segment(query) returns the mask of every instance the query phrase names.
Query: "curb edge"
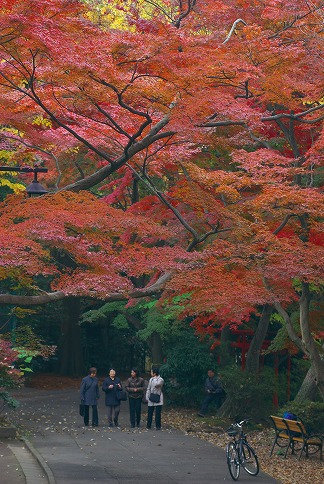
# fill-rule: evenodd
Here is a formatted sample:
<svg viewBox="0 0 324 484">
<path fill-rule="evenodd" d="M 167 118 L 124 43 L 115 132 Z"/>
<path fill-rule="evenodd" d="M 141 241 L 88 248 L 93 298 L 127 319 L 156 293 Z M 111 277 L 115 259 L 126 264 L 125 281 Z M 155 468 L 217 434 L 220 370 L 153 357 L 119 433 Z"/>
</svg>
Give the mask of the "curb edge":
<svg viewBox="0 0 324 484">
<path fill-rule="evenodd" d="M 38 462 L 39 464 L 42 468 L 45 473 L 48 480 L 49 484 L 56 484 L 56 481 L 54 475 L 52 471 L 41 455 L 35 448 L 31 443 L 30 441 L 23 437 L 19 438 L 22 440 L 28 449 Z"/>
</svg>

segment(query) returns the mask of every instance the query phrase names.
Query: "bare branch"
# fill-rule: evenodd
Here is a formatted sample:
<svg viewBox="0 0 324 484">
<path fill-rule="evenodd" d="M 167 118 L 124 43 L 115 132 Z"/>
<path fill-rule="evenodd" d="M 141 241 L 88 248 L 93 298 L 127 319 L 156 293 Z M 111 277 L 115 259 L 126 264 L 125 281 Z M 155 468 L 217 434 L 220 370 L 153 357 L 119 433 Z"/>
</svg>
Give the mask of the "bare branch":
<svg viewBox="0 0 324 484">
<path fill-rule="evenodd" d="M 227 43 L 230 39 L 238 23 L 242 23 L 246 26 L 247 25 L 245 21 L 244 20 L 239 18 L 240 19 L 235 20 L 227 37 L 224 41 L 223 44 Z"/>
</svg>

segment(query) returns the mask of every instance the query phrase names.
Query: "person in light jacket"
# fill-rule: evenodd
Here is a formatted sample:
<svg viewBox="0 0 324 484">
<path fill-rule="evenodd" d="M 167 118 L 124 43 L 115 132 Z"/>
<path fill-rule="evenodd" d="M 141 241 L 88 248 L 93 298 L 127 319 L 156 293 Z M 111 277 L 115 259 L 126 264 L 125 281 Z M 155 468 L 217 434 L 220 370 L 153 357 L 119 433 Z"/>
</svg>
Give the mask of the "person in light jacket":
<svg viewBox="0 0 324 484">
<path fill-rule="evenodd" d="M 163 378 L 159 375 L 159 368 L 153 367 L 151 371 L 151 378 L 150 378 L 146 393 L 146 398 L 148 402 L 148 409 L 147 424 L 146 428 L 151 430 L 153 414 L 155 410 L 155 418 L 156 430 L 161 430 L 161 416 L 163 401 L 163 395 L 162 390 L 164 382 Z M 157 403 L 150 401 L 150 394 L 153 393 L 160 395 L 160 401 Z"/>
<path fill-rule="evenodd" d="M 83 378 L 80 389 L 80 395 L 81 403 L 85 405 L 84 410 L 84 425 L 87 426 L 89 425 L 89 407 L 92 406 L 92 426 L 97 428 L 98 424 L 98 418 L 97 401 L 100 397 L 99 393 L 98 380 L 96 376 L 97 374 L 97 369 L 92 366 L 89 370 L 89 375 Z"/>
<path fill-rule="evenodd" d="M 119 426 L 118 422 L 118 418 L 120 411 L 120 402 L 117 398 L 117 391 L 122 390 L 122 386 L 120 378 L 116 377 L 116 373 L 115 369 L 110 369 L 108 377 L 103 381 L 102 389 L 105 393 L 105 404 L 108 410 L 108 423 L 109 427 L 113 427 L 113 420 L 116 427 Z"/>
</svg>

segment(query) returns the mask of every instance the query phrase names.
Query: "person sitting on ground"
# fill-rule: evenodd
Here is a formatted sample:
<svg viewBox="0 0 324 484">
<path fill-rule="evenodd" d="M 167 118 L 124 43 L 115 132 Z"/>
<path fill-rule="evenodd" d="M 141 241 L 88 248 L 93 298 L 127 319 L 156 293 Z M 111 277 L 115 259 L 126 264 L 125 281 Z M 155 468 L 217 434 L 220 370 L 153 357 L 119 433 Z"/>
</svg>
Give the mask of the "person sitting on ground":
<svg viewBox="0 0 324 484">
<path fill-rule="evenodd" d="M 222 399 L 225 393 L 220 380 L 219 376 L 216 376 L 214 369 L 209 369 L 207 373 L 207 377 L 205 381 L 205 396 L 200 408 L 198 415 L 202 417 L 206 415 L 209 405 L 213 402 L 215 402 L 217 409 L 221 406 Z"/>
</svg>

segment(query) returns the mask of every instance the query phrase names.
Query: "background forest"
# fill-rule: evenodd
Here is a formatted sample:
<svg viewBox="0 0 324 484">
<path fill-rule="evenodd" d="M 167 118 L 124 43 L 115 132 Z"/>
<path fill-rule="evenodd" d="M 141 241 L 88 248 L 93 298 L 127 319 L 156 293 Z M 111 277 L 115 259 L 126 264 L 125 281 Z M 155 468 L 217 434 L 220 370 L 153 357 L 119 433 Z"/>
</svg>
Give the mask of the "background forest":
<svg viewBox="0 0 324 484">
<path fill-rule="evenodd" d="M 169 0 L 139 1 L 4 0 L 0 16 L 0 150 L 1 164 L 0 193 L 0 265 L 1 361 L 0 382 L 3 398 L 9 398 L 5 389 L 19 382 L 20 372 L 41 371 L 80 376 L 93 364 L 104 374 L 111 364 L 126 373 L 134 364 L 146 372 L 152 363 L 161 365 L 169 401 L 179 405 L 199 401 L 206 370 L 213 365 L 221 372 L 227 396 L 221 410 L 228 415 L 238 415 L 248 405 L 252 413 L 268 414 L 273 407 L 294 399 L 294 405 L 324 410 L 323 308 L 323 170 L 324 138 L 323 29 L 324 5 L 322 1 Z M 21 168 L 35 172 L 47 193 L 38 197 L 27 196 L 26 187 L 33 179 Z"/>
</svg>

